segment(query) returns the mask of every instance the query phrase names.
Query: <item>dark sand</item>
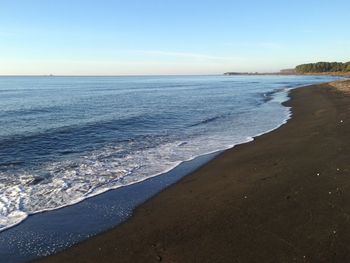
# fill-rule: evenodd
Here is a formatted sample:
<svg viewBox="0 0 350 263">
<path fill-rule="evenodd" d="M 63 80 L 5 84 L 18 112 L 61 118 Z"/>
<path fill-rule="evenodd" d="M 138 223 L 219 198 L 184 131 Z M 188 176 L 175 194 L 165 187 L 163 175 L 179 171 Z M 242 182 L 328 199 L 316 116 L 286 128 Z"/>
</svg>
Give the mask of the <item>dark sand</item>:
<svg viewBox="0 0 350 263">
<path fill-rule="evenodd" d="M 291 94 L 291 100 L 288 105 L 292 106 L 293 116 L 288 123 L 275 131 L 259 137 L 253 142 L 235 147 L 225 152 L 198 170 L 137 208 L 134 215 L 130 220 L 115 228 L 56 255 L 45 258 L 40 262 L 250 262 L 350 262 L 350 95 L 326 84 L 293 90 Z"/>
</svg>

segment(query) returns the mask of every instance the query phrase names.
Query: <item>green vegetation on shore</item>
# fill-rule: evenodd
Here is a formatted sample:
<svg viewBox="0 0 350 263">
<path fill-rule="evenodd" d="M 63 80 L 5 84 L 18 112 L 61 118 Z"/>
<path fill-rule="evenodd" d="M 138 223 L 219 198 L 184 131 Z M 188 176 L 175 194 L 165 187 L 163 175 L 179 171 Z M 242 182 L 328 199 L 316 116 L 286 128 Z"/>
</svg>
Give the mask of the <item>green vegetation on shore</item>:
<svg viewBox="0 0 350 263">
<path fill-rule="evenodd" d="M 303 64 L 296 66 L 295 70 L 296 72 L 301 74 L 306 73 L 314 73 L 335 72 L 350 72 L 350 62 L 345 63 L 339 62 L 316 62 L 318 63 L 313 63 Z"/>
</svg>

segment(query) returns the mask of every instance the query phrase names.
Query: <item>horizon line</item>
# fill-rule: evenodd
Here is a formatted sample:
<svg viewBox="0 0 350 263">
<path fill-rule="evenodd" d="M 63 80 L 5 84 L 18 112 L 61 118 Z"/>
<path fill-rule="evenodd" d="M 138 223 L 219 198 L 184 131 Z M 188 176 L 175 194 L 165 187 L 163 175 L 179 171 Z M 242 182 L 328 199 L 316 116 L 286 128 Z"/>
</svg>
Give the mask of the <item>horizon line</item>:
<svg viewBox="0 0 350 263">
<path fill-rule="evenodd" d="M 121 77 L 136 76 L 134 77 L 141 76 L 217 76 L 224 75 L 224 73 L 214 73 L 210 74 L 114 74 L 109 74 L 103 75 L 95 74 L 97 75 L 91 74 L 78 74 L 74 75 L 66 74 L 62 74 L 57 75 L 53 74 L 3 74 L 5 75 L 0 74 L 0 77 Z"/>
<path fill-rule="evenodd" d="M 219 73 L 197 74 L 175 74 L 177 73 L 171 74 L 56 74 L 4 74 L 0 74 L 0 77 L 121 77 L 136 76 L 134 77 L 141 76 L 216 76 L 225 75 L 225 73 L 228 73 L 233 72 L 239 74 L 248 74 L 246 73 L 255 74 L 278 74 L 281 72 L 265 72 L 251 71 L 253 72 L 245 71 L 225 71 L 227 72 Z"/>
</svg>

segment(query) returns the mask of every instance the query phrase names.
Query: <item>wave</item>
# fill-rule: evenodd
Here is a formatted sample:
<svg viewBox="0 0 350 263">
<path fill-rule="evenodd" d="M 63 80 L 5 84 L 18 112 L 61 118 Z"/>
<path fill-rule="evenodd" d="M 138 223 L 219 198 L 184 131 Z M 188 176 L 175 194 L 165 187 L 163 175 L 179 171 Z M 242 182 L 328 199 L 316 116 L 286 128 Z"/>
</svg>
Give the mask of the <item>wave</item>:
<svg viewBox="0 0 350 263">
<path fill-rule="evenodd" d="M 6 168 L 16 166 L 22 165 L 26 162 L 18 160 L 12 160 L 14 161 L 0 162 L 0 168 Z"/>
<path fill-rule="evenodd" d="M 261 92 L 256 93 L 256 96 L 253 97 L 246 101 L 247 104 L 248 100 L 250 102 L 252 106 L 259 106 L 272 100 L 273 100 L 276 94 L 286 92 L 288 91 L 288 88 L 277 88 L 279 89 L 274 89 L 273 91 L 261 93 Z M 224 114 L 213 116 L 197 122 L 193 124 L 189 125 L 189 127 L 193 127 L 207 124 L 213 122 L 221 120 L 221 119 L 230 117 L 233 114 L 229 113 L 226 113 L 228 114 Z M 233 113 L 236 115 L 242 114 L 245 110 L 237 110 Z"/>
<path fill-rule="evenodd" d="M 7 117 L 5 118 L 20 116 L 34 115 L 39 114 L 43 114 L 55 112 L 59 112 L 63 110 L 63 107 L 53 106 L 49 106 L 51 107 L 30 108 L 28 108 L 13 110 L 1 110 L 0 113 L 0 117 Z"/>
<path fill-rule="evenodd" d="M 102 146 L 106 144 L 127 142 L 136 141 L 144 141 L 151 140 L 154 142 L 159 139 L 160 135 L 155 134 L 151 135 L 140 135 L 138 131 L 149 127 L 162 125 L 161 116 L 139 115 L 121 119 L 115 119 L 111 120 L 66 127 L 57 128 L 52 130 L 29 134 L 12 135 L 1 140 L 0 156 L 5 163 L 13 162 L 14 155 L 13 154 L 14 148 L 17 152 L 15 158 L 18 159 L 14 162 L 27 162 L 36 158 L 36 155 L 46 156 L 75 154 L 85 152 Z"/>
<path fill-rule="evenodd" d="M 194 124 L 190 125 L 190 127 L 193 127 L 201 125 L 211 123 L 209 122 L 213 122 L 220 119 L 221 118 L 223 118 L 223 115 L 218 115 L 220 116 L 216 116 L 205 119 Z"/>
<path fill-rule="evenodd" d="M 274 99 L 275 95 L 279 93 L 288 91 L 288 87 L 283 87 L 285 88 L 279 88 L 272 90 L 274 91 L 266 92 L 261 94 L 263 98 L 263 102 L 266 103 Z"/>
</svg>

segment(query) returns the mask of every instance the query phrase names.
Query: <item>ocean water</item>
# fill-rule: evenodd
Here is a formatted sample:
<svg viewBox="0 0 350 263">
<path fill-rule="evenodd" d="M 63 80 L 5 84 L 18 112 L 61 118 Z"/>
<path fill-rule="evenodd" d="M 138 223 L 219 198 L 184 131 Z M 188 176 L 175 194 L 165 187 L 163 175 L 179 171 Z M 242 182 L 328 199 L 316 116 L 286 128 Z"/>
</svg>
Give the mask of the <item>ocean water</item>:
<svg viewBox="0 0 350 263">
<path fill-rule="evenodd" d="M 132 184 L 166 172 L 183 162 L 204 154 L 226 149 L 238 144 L 250 141 L 255 136 L 271 131 L 287 121 L 290 115 L 290 109 L 280 104 L 288 99 L 288 90 L 295 87 L 328 81 L 335 78 L 306 76 L 153 76 L 151 77 L 0 77 L 0 231 L 20 223 L 30 214 L 56 209 L 73 204 L 108 190 Z"/>
</svg>

